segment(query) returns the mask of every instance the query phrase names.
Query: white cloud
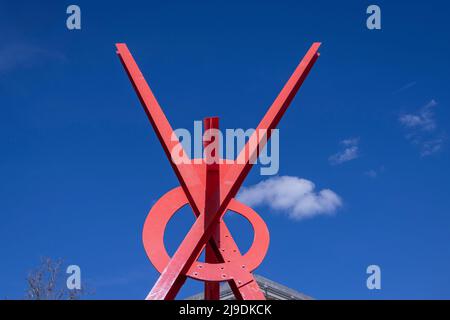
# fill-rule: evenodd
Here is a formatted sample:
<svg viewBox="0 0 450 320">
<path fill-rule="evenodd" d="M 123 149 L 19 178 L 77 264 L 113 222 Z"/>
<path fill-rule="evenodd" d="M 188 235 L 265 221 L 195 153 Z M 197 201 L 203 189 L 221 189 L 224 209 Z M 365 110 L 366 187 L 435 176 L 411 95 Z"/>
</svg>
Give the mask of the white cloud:
<svg viewBox="0 0 450 320">
<path fill-rule="evenodd" d="M 367 171 L 364 172 L 364 175 L 371 178 L 376 178 L 382 173 L 385 171 L 385 167 L 383 166 L 378 167 L 380 168 L 375 169 L 371 169 Z"/>
<path fill-rule="evenodd" d="M 376 178 L 378 176 L 378 172 L 372 169 L 370 170 L 369 170 L 363 173 L 367 176 L 372 178 Z"/>
<path fill-rule="evenodd" d="M 442 137 L 439 137 L 434 139 L 423 141 L 421 147 L 421 156 L 428 156 L 433 154 L 441 150 L 444 140 Z"/>
<path fill-rule="evenodd" d="M 417 112 L 408 114 L 404 114 L 400 116 L 399 120 L 401 124 L 407 128 L 416 128 L 425 131 L 431 131 L 436 128 L 436 124 L 434 112 L 434 108 L 437 104 L 435 100 L 432 100 L 428 103 Z"/>
<path fill-rule="evenodd" d="M 413 144 L 419 146 L 421 156 L 425 157 L 433 154 L 441 150 L 445 141 L 443 133 L 436 133 L 438 128 L 435 113 L 435 107 L 439 104 L 433 99 L 417 111 L 415 112 L 400 115 L 399 120 L 401 124 L 407 131 L 405 138 Z"/>
<path fill-rule="evenodd" d="M 357 138 L 353 137 L 355 138 L 350 138 L 342 140 L 340 143 L 345 146 L 354 146 L 359 144 L 359 138 Z"/>
<path fill-rule="evenodd" d="M 314 216 L 334 213 L 338 208 L 342 206 L 342 200 L 336 193 L 329 189 L 324 189 L 320 191 L 316 192 L 314 183 L 308 180 L 291 176 L 281 176 L 270 178 L 250 187 L 243 188 L 239 194 L 238 199 L 249 206 L 268 205 L 271 209 L 285 213 L 291 218 L 297 220 Z"/>
<path fill-rule="evenodd" d="M 329 157 L 329 161 L 332 165 L 336 165 L 341 164 L 348 161 L 353 160 L 359 157 L 359 138 L 350 138 L 340 141 L 340 144 L 344 146 L 343 150 Z"/>
</svg>

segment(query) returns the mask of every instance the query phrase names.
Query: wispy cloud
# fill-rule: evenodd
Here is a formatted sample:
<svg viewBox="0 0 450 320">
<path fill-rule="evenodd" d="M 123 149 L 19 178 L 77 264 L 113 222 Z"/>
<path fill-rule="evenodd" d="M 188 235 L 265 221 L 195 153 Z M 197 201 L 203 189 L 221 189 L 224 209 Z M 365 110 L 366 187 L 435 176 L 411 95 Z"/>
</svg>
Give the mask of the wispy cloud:
<svg viewBox="0 0 450 320">
<path fill-rule="evenodd" d="M 0 73 L 5 73 L 20 68 L 30 68 L 50 60 L 62 61 L 66 58 L 61 53 L 40 47 L 24 43 L 16 43 L 14 44 L 9 44 L 0 46 Z"/>
<path fill-rule="evenodd" d="M 435 114 L 435 109 L 438 104 L 433 98 L 432 100 L 415 112 L 402 114 L 399 117 L 399 123 L 407 130 L 405 136 L 408 141 L 415 145 L 419 146 L 421 155 L 424 156 L 429 156 L 441 150 L 444 142 L 444 138 L 442 133 L 437 133 L 438 127 Z"/>
<path fill-rule="evenodd" d="M 434 107 L 438 105 L 434 99 L 433 99 L 418 111 L 414 113 L 404 114 L 399 117 L 399 120 L 401 124 L 408 128 L 413 128 L 418 129 L 424 131 L 431 131 L 436 129 L 436 123 L 434 111 Z"/>
<path fill-rule="evenodd" d="M 418 83 L 415 81 L 411 81 L 413 82 L 410 82 L 404 85 L 398 89 L 393 92 L 393 94 L 397 94 L 407 90 L 415 86 Z"/>
<path fill-rule="evenodd" d="M 376 178 L 378 176 L 378 172 L 376 170 L 370 169 L 372 170 L 369 170 L 363 173 L 367 176 L 372 178 Z"/>
<path fill-rule="evenodd" d="M 349 161 L 353 160 L 359 157 L 359 138 L 350 138 L 340 141 L 340 143 L 344 148 L 344 149 L 333 155 L 329 157 L 329 160 L 330 164 L 334 165 L 338 165 L 343 163 Z"/>
<path fill-rule="evenodd" d="M 308 180 L 291 176 L 281 176 L 270 178 L 255 185 L 250 187 L 243 188 L 239 194 L 238 199 L 250 206 L 267 205 L 272 209 L 286 214 L 291 218 L 295 220 L 321 215 L 326 215 L 333 214 L 338 208 L 342 206 L 342 200 L 336 193 L 329 189 L 324 189 L 319 191 L 315 191 L 315 184 Z"/>
<path fill-rule="evenodd" d="M 380 174 L 384 172 L 385 169 L 384 166 L 382 166 L 377 169 L 371 169 L 364 172 L 364 175 L 371 178 L 377 178 Z"/>
<path fill-rule="evenodd" d="M 444 138 L 442 137 L 437 137 L 437 138 L 429 140 L 423 141 L 421 145 L 421 155 L 424 156 L 428 156 L 433 154 L 441 150 L 444 143 Z"/>
</svg>

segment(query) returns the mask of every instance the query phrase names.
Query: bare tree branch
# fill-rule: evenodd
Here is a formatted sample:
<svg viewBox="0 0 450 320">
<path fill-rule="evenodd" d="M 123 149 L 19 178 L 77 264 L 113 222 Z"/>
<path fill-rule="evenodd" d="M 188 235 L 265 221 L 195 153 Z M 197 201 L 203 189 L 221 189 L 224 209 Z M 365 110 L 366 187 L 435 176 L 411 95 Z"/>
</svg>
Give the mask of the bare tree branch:
<svg viewBox="0 0 450 320">
<path fill-rule="evenodd" d="M 65 270 L 62 270 L 63 263 L 62 259 L 53 260 L 50 258 L 42 258 L 41 263 L 37 268 L 31 271 L 27 277 L 27 284 L 26 299 L 33 300 L 77 300 L 88 294 L 83 283 L 81 289 L 69 289 L 66 284 Z"/>
</svg>

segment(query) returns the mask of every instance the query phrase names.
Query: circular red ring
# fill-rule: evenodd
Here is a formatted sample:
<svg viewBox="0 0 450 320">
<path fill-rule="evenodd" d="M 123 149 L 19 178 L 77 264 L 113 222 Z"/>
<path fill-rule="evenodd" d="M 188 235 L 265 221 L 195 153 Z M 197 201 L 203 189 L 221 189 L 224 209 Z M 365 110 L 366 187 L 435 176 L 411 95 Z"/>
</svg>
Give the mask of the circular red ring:
<svg viewBox="0 0 450 320">
<path fill-rule="evenodd" d="M 236 274 L 241 274 L 241 271 L 250 272 L 257 268 L 263 260 L 268 248 L 269 242 L 269 231 L 264 221 L 254 210 L 238 201 L 232 198 L 227 209 L 241 215 L 249 221 L 254 231 L 254 237 L 252 245 L 246 254 L 233 257 L 233 260 L 222 263 L 213 264 L 196 261 L 186 273 L 185 275 L 198 280 L 207 281 L 224 281 L 236 278 Z M 143 233 L 143 243 L 148 257 L 156 269 L 161 273 L 170 261 L 164 242 L 164 236 L 166 225 L 176 212 L 185 205 L 189 203 L 182 188 L 178 187 L 169 191 L 158 200 L 151 209 L 144 224 Z"/>
</svg>

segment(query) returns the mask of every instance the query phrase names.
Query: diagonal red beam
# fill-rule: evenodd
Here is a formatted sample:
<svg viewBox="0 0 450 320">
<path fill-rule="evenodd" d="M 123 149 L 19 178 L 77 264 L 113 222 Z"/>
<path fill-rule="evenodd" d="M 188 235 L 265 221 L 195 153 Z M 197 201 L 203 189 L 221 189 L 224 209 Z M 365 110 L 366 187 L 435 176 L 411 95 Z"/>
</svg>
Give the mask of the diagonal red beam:
<svg viewBox="0 0 450 320">
<path fill-rule="evenodd" d="M 270 138 L 273 129 L 275 129 L 282 117 L 315 63 L 319 55 L 318 49 L 322 43 L 315 42 L 310 48 L 289 79 L 259 124 L 257 128 L 241 151 L 237 158 L 237 164 L 229 169 L 225 177 L 225 182 L 236 182 L 232 184 L 224 183 L 230 187 L 223 192 L 225 199 L 229 194 L 233 197 L 236 195 L 245 178 L 252 167 L 250 160 L 255 158 L 259 155 L 258 152 L 263 149 L 265 145 Z"/>
<path fill-rule="evenodd" d="M 116 44 L 117 49 L 117 53 L 147 115 L 157 135 L 182 187 L 197 218 L 205 208 L 203 205 L 201 195 L 199 191 L 205 189 L 194 168 L 190 165 L 176 164 L 172 161 L 171 154 L 171 150 L 179 144 L 178 140 L 172 140 L 173 130 L 164 113 L 142 74 L 133 57 L 125 44 Z M 226 225 L 223 225 L 221 235 L 220 237 L 213 237 L 210 242 L 216 252 L 221 260 L 225 261 L 229 259 L 228 252 L 235 252 L 235 255 L 240 255 L 239 250 Z M 253 276 L 249 273 L 246 277 L 249 278 L 252 285 L 242 286 L 238 282 L 233 280 L 229 282 L 238 297 L 244 297 L 248 299 L 264 299 L 264 295 L 260 291 Z M 227 247 L 225 251 L 219 251 L 220 238 L 227 238 Z M 181 277 L 174 282 L 175 286 L 179 288 L 183 285 L 186 277 Z M 182 160 L 187 162 L 187 159 Z M 226 242 L 222 241 L 223 245 Z"/>
<path fill-rule="evenodd" d="M 172 139 L 174 132 L 168 120 L 135 61 L 126 44 L 119 42 L 116 46 L 118 55 L 135 90 L 153 128 L 157 135 L 167 157 L 194 211 L 199 214 L 203 200 L 200 192 L 192 192 L 202 185 L 201 182 L 194 169 L 191 165 L 181 164 L 177 164 L 172 161 L 171 151 L 180 144 L 179 139 Z M 184 158 L 180 162 L 188 163 L 190 159 L 187 159 L 186 154 L 184 153 L 180 156 Z"/>
<path fill-rule="evenodd" d="M 197 258 L 205 244 L 212 235 L 214 225 L 218 223 L 225 212 L 230 201 L 236 194 L 245 178 L 252 166 L 250 161 L 251 157 L 249 157 L 245 160 L 243 165 L 236 165 L 229 170 L 224 186 L 224 190 L 220 207 L 215 214 L 205 218 L 202 213 L 195 222 L 168 264 L 164 270 L 150 293 L 148 298 L 158 300 L 169 299 L 173 299 L 180 288 L 178 284 L 188 269 Z M 249 155 L 257 154 L 260 146 L 263 147 L 265 143 L 264 139 L 257 134 L 259 129 L 267 129 L 267 139 L 270 138 L 271 130 L 275 128 L 281 118 L 318 57 L 318 49 L 321 43 L 314 43 L 300 63 L 258 126 L 254 134 L 241 152 L 245 152 Z M 251 143 L 252 139 L 258 143 Z"/>
</svg>

